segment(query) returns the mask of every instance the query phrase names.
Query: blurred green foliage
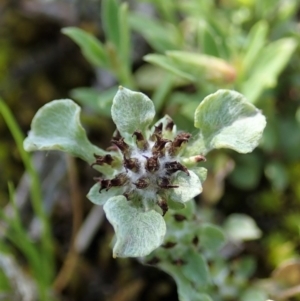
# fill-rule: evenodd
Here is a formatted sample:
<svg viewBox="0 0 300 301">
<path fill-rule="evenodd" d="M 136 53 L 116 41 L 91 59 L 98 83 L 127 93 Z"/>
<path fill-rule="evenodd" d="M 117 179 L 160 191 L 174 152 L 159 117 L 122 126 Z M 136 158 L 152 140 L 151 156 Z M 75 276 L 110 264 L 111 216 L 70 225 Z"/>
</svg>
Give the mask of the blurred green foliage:
<svg viewBox="0 0 300 301">
<path fill-rule="evenodd" d="M 116 0 L 103 0 L 101 6 L 101 26 L 96 30 L 82 22 L 81 28 L 93 29 L 89 33 L 77 27 L 66 27 L 61 31 L 78 44 L 86 60 L 98 71 L 104 69 L 114 76 L 113 84 L 109 89 L 92 87 L 78 87 L 71 90 L 70 95 L 97 116 L 109 116 L 112 98 L 119 84 L 146 92 L 151 96 L 160 115 L 169 114 L 182 130 L 189 130 L 193 122 L 193 115 L 200 99 L 220 88 L 230 88 L 242 93 L 266 114 L 268 122 L 260 148 L 250 155 L 242 156 L 228 152 L 211 153 L 207 160 L 207 166 L 210 171 L 199 206 L 208 222 L 220 224 L 230 213 L 246 213 L 254 219 L 264 234 L 258 244 L 243 243 L 239 254 L 213 262 L 210 267 L 214 280 L 215 289 L 209 292 L 215 300 L 243 300 L 264 300 L 264 293 L 250 287 L 248 278 L 269 277 L 269 284 L 259 283 L 262 288 L 275 299 L 289 300 L 291 296 L 285 297 L 285 290 L 295 286 L 292 281 L 282 287 L 282 279 L 274 277 L 271 271 L 276 268 L 282 273 L 281 265 L 285 260 L 299 257 L 300 215 L 300 117 L 300 80 L 299 19 L 300 5 L 298 0 L 252 0 L 202 1 L 166 0 L 132 1 L 131 6 Z M 61 96 L 61 92 L 77 86 L 86 85 L 88 81 L 79 79 L 77 70 L 69 65 L 61 74 L 68 74 L 64 79 L 53 81 L 39 71 L 31 82 L 23 85 L 35 97 L 33 102 L 29 96 L 14 89 L 16 81 L 9 71 L 15 58 L 25 54 L 19 50 L 30 40 L 29 33 L 15 46 L 11 39 L 0 39 L 0 77 L 7 101 L 13 108 L 18 98 L 22 98 L 23 118 L 18 118 L 20 125 L 27 125 L 39 104 Z M 11 147 L 1 139 L 0 144 L 0 159 L 5 162 Z M 134 58 L 134 52 L 141 48 L 146 49 L 143 60 Z M 0 274 L 0 289 L 7 290 L 9 283 L 1 279 L 6 275 Z M 2 167 L 8 179 L 16 177 L 9 167 Z M 22 20 L 29 32 L 36 25 L 27 20 Z M 71 74 L 75 82 L 75 86 L 65 79 Z M 59 91 L 55 90 L 58 81 L 62 87 Z M 85 63 L 80 63 L 81 70 L 86 68 Z M 4 128 L 4 122 L 0 118 L 0 127 Z M 10 27 L 16 29 L 23 25 L 15 25 Z M 148 8 L 140 12 L 140 6 Z M 240 256 L 243 252 L 251 256 Z M 141 47 L 146 41 L 147 47 Z M 32 271 L 35 266 L 30 264 Z"/>
<path fill-rule="evenodd" d="M 10 241 L 23 255 L 27 259 L 28 263 L 32 270 L 33 276 L 37 283 L 38 296 L 40 300 L 49 300 L 49 288 L 53 280 L 54 270 L 54 259 L 53 242 L 48 218 L 44 211 L 41 193 L 40 181 L 37 173 L 33 167 L 30 156 L 22 147 L 24 138 L 22 133 L 11 112 L 2 99 L 0 97 L 0 113 L 5 121 L 15 141 L 22 159 L 25 169 L 28 173 L 31 179 L 30 188 L 31 203 L 36 217 L 40 220 L 41 226 L 41 240 L 40 244 L 34 244 L 26 230 L 26 228 L 22 223 L 20 213 L 16 205 L 15 200 L 14 189 L 12 183 L 8 183 L 10 199 L 10 203 L 12 206 L 12 215 L 6 212 L 0 211 L 0 216 L 3 223 L 4 232 L 2 235 Z M 1 240 L 0 242 L 0 246 L 2 250 L 7 248 L 5 242 Z"/>
</svg>

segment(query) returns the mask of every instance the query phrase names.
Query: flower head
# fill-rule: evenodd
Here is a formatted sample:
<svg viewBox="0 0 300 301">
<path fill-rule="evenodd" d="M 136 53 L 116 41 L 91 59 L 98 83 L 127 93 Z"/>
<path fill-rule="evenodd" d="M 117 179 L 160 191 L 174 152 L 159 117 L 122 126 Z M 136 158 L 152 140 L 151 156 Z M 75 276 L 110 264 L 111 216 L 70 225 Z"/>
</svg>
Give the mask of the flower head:
<svg viewBox="0 0 300 301">
<path fill-rule="evenodd" d="M 167 212 L 169 200 L 177 202 L 186 202 L 202 192 L 201 181 L 193 170 L 189 170 L 182 162 L 185 157 L 182 155 L 191 136 L 189 133 L 177 132 L 177 128 L 172 119 L 167 115 L 150 127 L 155 114 L 153 103 L 146 95 L 120 87 L 118 92 L 113 101 L 112 114 L 117 129 L 111 141 L 115 151 L 110 154 L 101 155 L 95 154 L 95 161 L 91 166 L 114 166 L 114 176 L 105 176 L 97 178 L 99 191 L 101 196 L 93 193 L 88 195 L 91 201 L 98 203 L 101 197 L 101 204 L 108 200 L 107 194 L 111 197 L 111 192 L 115 190 L 115 195 L 123 195 L 131 205 L 141 207 L 144 211 L 154 210 L 163 215 Z M 201 172 L 205 172 L 204 167 Z"/>
<path fill-rule="evenodd" d="M 121 159 L 116 170 L 115 176 L 111 178 L 96 178 L 100 186 L 99 193 L 103 190 L 107 191 L 113 187 L 121 187 L 120 191 L 126 198 L 129 201 L 141 202 L 147 210 L 151 209 L 155 209 L 156 205 L 160 207 L 163 215 L 167 212 L 168 206 L 167 201 L 172 193 L 171 189 L 183 189 L 175 182 L 182 177 L 191 184 L 188 178 L 192 172 L 180 162 L 182 153 L 191 135 L 187 133 L 176 133 L 176 127 L 170 116 L 165 116 L 164 122 L 160 121 L 150 130 L 145 132 L 145 137 L 140 130 L 135 130 L 131 138 L 127 144 L 118 131 L 116 133 L 112 139 L 112 143 L 118 148 Z M 106 164 L 111 166 L 115 163 L 111 154 L 104 155 L 95 155 L 96 160 L 91 166 L 97 165 L 102 166 Z M 196 180 L 193 183 L 195 187 L 192 194 L 188 193 L 188 198 L 192 198 L 201 192 L 201 182 Z M 193 175 L 194 180 L 197 178 Z"/>
</svg>

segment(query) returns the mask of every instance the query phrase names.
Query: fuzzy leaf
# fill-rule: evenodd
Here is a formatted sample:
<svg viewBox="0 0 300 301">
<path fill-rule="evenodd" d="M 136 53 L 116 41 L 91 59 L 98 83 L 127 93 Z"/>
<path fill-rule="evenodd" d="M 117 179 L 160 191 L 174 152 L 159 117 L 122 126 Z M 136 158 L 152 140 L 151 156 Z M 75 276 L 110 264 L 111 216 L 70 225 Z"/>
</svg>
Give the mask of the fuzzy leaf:
<svg viewBox="0 0 300 301">
<path fill-rule="evenodd" d="M 124 189 L 122 188 L 124 187 L 111 187 L 107 192 L 106 189 L 104 189 L 100 192 L 99 193 L 100 188 L 100 184 L 98 183 L 96 183 L 90 190 L 88 194 L 87 193 L 87 198 L 93 203 L 97 205 L 104 205 L 106 201 L 115 196 L 122 195 Z"/>
<path fill-rule="evenodd" d="M 193 171 L 189 170 L 189 175 L 181 171 L 176 173 L 172 181 L 172 185 L 177 185 L 180 187 L 171 189 L 170 192 L 169 197 L 174 201 L 180 202 L 182 203 L 186 202 L 190 200 L 201 193 L 202 191 L 202 186 L 200 180 L 196 174 Z"/>
<path fill-rule="evenodd" d="M 177 285 L 178 297 L 180 301 L 195 301 L 193 300 L 202 301 L 212 301 L 212 299 L 207 295 L 202 293 L 202 287 L 200 282 L 198 278 L 196 284 L 196 285 L 187 278 L 183 273 L 183 271 L 182 266 L 177 266 L 166 261 L 164 261 L 158 264 L 158 265 L 160 269 L 161 269 L 173 277 Z M 207 274 L 206 270 L 204 273 Z M 201 279 L 201 275 L 199 278 Z M 206 275 L 204 278 L 206 279 Z"/>
<path fill-rule="evenodd" d="M 105 204 L 104 209 L 107 218 L 114 228 L 116 235 L 116 242 L 113 249 L 113 257 L 141 257 L 147 255 L 162 244 L 166 231 L 166 225 L 162 216 L 154 210 L 144 212 L 142 208 L 133 207 L 123 195 L 110 198 Z"/>
<path fill-rule="evenodd" d="M 227 219 L 224 224 L 224 228 L 229 238 L 236 241 L 242 241 L 251 240 L 259 238 L 262 234 L 260 229 L 257 226 L 255 222 L 251 217 L 244 214 L 231 214 Z"/>
<path fill-rule="evenodd" d="M 258 144 L 266 124 L 265 118 L 257 108 L 247 101 L 243 95 L 235 91 L 227 90 L 219 90 L 216 92 L 206 97 L 200 104 L 196 110 L 195 115 L 195 127 L 200 129 L 199 142 L 195 143 L 201 145 L 205 148 L 201 150 L 203 154 L 215 148 L 229 148 L 241 153 L 247 153 L 252 151 Z M 195 149 L 197 155 L 200 151 Z"/>
<path fill-rule="evenodd" d="M 201 254 L 199 253 L 195 250 L 191 248 L 185 253 L 183 259 L 186 263 L 182 265 L 182 271 L 186 278 L 190 281 L 200 286 L 205 286 L 209 284 L 210 282 L 210 278 L 209 271 L 207 263 Z"/>
<path fill-rule="evenodd" d="M 40 108 L 32 120 L 31 129 L 27 137 L 24 141 L 24 148 L 26 151 L 47 150 L 61 150 L 86 161 L 90 164 L 95 161 L 93 154 L 103 155 L 105 152 L 90 143 L 86 135 L 86 133 L 80 122 L 80 107 L 70 99 L 66 99 L 62 100 L 55 100 L 47 104 Z"/>
<path fill-rule="evenodd" d="M 126 88 L 120 87 L 119 90 L 113 100 L 112 111 L 112 118 L 122 136 L 131 136 L 135 130 L 139 130 L 145 133 L 148 127 L 152 121 L 155 115 L 155 111 L 153 103 L 147 96 L 142 93 L 138 92 L 134 92 Z"/>
<path fill-rule="evenodd" d="M 267 300 L 268 301 L 273 301 L 269 299 L 268 298 L 268 294 L 263 290 L 257 287 L 249 287 L 242 293 L 240 301 L 251 301 L 255 300 L 256 301 L 263 301 Z"/>
<path fill-rule="evenodd" d="M 203 182 L 204 184 L 205 179 L 206 181 L 207 175 L 207 169 L 203 167 L 192 167 L 191 169 L 199 178 L 202 184 Z"/>
<path fill-rule="evenodd" d="M 218 227 L 214 225 L 206 223 L 201 226 L 198 230 L 201 246 L 205 249 L 209 251 L 216 252 L 222 247 L 226 240 L 225 236 L 222 230 Z"/>
</svg>

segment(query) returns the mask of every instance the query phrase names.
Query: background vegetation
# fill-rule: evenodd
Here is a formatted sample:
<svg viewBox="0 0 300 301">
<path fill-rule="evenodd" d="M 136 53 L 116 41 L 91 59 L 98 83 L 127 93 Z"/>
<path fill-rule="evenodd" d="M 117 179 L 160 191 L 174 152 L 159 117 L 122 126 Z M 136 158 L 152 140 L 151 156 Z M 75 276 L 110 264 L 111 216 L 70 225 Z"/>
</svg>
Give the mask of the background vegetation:
<svg viewBox="0 0 300 301">
<path fill-rule="evenodd" d="M 266 115 L 268 123 L 260 147 L 250 155 L 240 155 L 227 151 L 213 152 L 207 159 L 208 176 L 203 194 L 195 200 L 203 217 L 227 229 L 229 241 L 220 254 L 220 260 L 212 259 L 210 268 L 216 275 L 213 289 L 210 293 L 214 300 L 257 300 L 265 296 L 280 300 L 300 300 L 300 264 L 299 260 L 300 210 L 300 96 L 299 21 L 300 5 L 297 0 L 239 0 L 201 1 L 197 0 L 131 1 L 127 4 L 117 0 L 87 1 L 0 1 L 0 93 L 2 99 L 0 103 L 0 208 L 0 300 L 146 300 L 177 300 L 176 287 L 171 277 L 152 267 L 142 265 L 133 259 L 112 259 L 110 246 L 113 230 L 103 218 L 102 209 L 91 205 L 85 197 L 96 174 L 84 163 L 58 153 L 28 155 L 23 151 L 22 142 L 36 110 L 50 100 L 71 97 L 83 106 L 82 120 L 93 142 L 104 148 L 108 146 L 114 127 L 110 119 L 111 102 L 119 84 L 144 92 L 152 98 L 160 117 L 168 113 L 182 130 L 192 129 L 194 111 L 200 100 L 220 88 L 234 89 L 242 93 Z"/>
</svg>

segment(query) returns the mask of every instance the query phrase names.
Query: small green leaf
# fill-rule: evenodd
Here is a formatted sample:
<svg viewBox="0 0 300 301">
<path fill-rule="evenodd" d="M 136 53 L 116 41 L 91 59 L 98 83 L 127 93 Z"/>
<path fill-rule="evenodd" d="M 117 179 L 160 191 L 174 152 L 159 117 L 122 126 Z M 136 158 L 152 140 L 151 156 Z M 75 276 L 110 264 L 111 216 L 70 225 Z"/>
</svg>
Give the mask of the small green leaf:
<svg viewBox="0 0 300 301">
<path fill-rule="evenodd" d="M 265 88 L 270 88 L 276 85 L 278 76 L 287 64 L 295 50 L 298 44 L 296 39 L 290 38 L 283 38 L 271 43 L 260 51 L 257 59 L 254 64 L 250 74 L 247 79 L 243 83 L 241 87 L 241 91 L 247 98 L 250 102 L 255 103 Z"/>
<path fill-rule="evenodd" d="M 134 74 L 134 77 L 138 87 L 144 91 L 162 90 L 166 91 L 168 86 L 175 87 L 179 87 L 186 86 L 186 81 L 181 78 L 174 76 L 165 70 L 157 66 L 150 64 L 144 64 L 136 70 Z M 156 106 L 161 107 L 162 103 L 157 103 L 153 100 L 156 98 L 152 95 L 152 99 Z M 164 86 L 164 89 L 160 88 L 160 84 Z M 165 97 L 165 93 L 162 93 L 164 96 Z M 157 91 L 155 92 L 157 95 Z"/>
<path fill-rule="evenodd" d="M 265 174 L 266 176 L 269 180 L 274 188 L 278 191 L 283 191 L 289 184 L 289 176 L 287 170 L 287 168 L 282 162 L 278 161 L 274 161 L 266 164 L 265 169 Z"/>
<path fill-rule="evenodd" d="M 233 66 L 232 66 L 226 61 L 220 58 L 208 55 L 201 54 L 192 52 L 182 51 L 167 51 L 166 54 L 171 60 L 174 66 L 183 72 L 189 73 L 191 75 L 196 79 L 196 82 L 200 82 L 201 78 L 211 82 L 218 83 L 226 83 L 234 81 L 236 76 L 236 72 Z"/>
<path fill-rule="evenodd" d="M 32 120 L 31 129 L 27 137 L 24 141 L 24 148 L 26 151 L 47 150 L 58 150 L 63 151 L 80 158 L 86 161 L 90 164 L 95 161 L 93 154 L 104 155 L 104 151 L 91 144 L 88 139 L 85 131 L 80 122 L 80 107 L 70 99 L 66 99 L 62 100 L 55 100 L 47 104 L 40 108 Z"/>
<path fill-rule="evenodd" d="M 241 301 L 264 301 L 268 299 L 268 294 L 264 291 L 258 287 L 250 287 L 245 290 L 241 296 Z M 267 300 L 270 301 L 272 300 Z"/>
<path fill-rule="evenodd" d="M 103 27 L 107 40 L 112 42 L 115 46 L 117 49 L 120 45 L 120 32 L 119 15 L 119 2 L 116 0 L 103 0 L 102 3 L 101 10 L 102 14 L 101 15 L 103 23 Z"/>
<path fill-rule="evenodd" d="M 120 195 L 122 195 L 124 191 L 123 187 L 112 187 L 108 190 L 104 189 L 100 192 L 99 193 L 100 188 L 100 184 L 98 183 L 96 183 L 90 190 L 88 194 L 87 193 L 87 198 L 92 202 L 97 205 L 104 205 L 106 201 L 112 197 Z"/>
<path fill-rule="evenodd" d="M 185 208 L 183 208 L 180 212 L 180 214 L 184 215 L 188 220 L 192 220 L 194 219 L 194 215 L 197 209 L 196 206 L 197 206 L 194 199 L 193 201 L 193 199 L 188 202 L 185 203 Z"/>
<path fill-rule="evenodd" d="M 197 293 L 196 296 L 197 297 L 192 299 L 194 300 L 205 301 L 213 301 L 210 296 L 204 293 Z M 181 300 L 179 301 L 183 301 L 185 300 Z"/>
<path fill-rule="evenodd" d="M 193 294 L 194 296 L 195 292 L 191 283 L 186 278 L 182 273 L 182 271 L 181 267 L 177 266 L 165 261 L 159 263 L 159 268 L 166 272 L 167 273 L 172 276 L 176 283 L 178 294 L 179 300 L 182 301 L 191 301 L 195 300 Z"/>
<path fill-rule="evenodd" d="M 232 44 L 231 43 L 228 38 L 228 33 L 226 29 L 226 25 L 225 26 L 224 21 L 226 20 L 217 18 L 210 13 L 208 13 L 208 16 L 202 19 L 206 19 L 207 23 L 208 24 L 209 24 L 211 34 L 213 35 L 215 40 L 218 47 L 219 57 L 225 59 L 229 59 L 232 54 L 232 48 L 228 46 L 228 43 Z M 230 24 L 228 23 L 227 23 L 228 26 Z"/>
<path fill-rule="evenodd" d="M 133 131 L 139 130 L 145 133 L 152 121 L 155 115 L 155 111 L 153 103 L 147 96 L 142 93 L 138 92 L 134 92 L 126 88 L 120 87 L 119 90 L 113 100 L 112 111 L 112 118 L 122 136 L 130 136 L 135 132 Z"/>
<path fill-rule="evenodd" d="M 161 68 L 157 66 L 150 64 L 144 64 L 141 66 L 135 71 L 134 76 L 136 83 L 140 90 L 148 91 L 152 91 L 158 88 L 161 83 L 162 83 L 164 78 L 167 76 L 167 72 Z"/>
<path fill-rule="evenodd" d="M 235 261 L 233 268 L 233 272 L 235 276 L 240 278 L 241 279 L 248 279 L 253 276 L 253 275 L 257 269 L 257 265 L 255 257 L 246 255 L 242 257 Z"/>
<path fill-rule="evenodd" d="M 62 33 L 70 37 L 73 41 L 77 43 L 86 59 L 95 67 L 108 67 L 108 60 L 106 52 L 104 47 L 100 41 L 97 38 L 81 29 L 74 27 L 68 27 L 62 29 Z"/>
<path fill-rule="evenodd" d="M 191 82 L 195 82 L 196 78 L 189 73 L 189 72 L 181 70 L 175 65 L 172 59 L 164 55 L 154 54 L 149 54 L 145 56 L 144 55 L 144 60 L 147 62 L 151 63 L 164 69 L 171 72 L 176 75 Z"/>
<path fill-rule="evenodd" d="M 213 252 L 217 252 L 224 244 L 226 240 L 225 236 L 221 228 L 211 224 L 203 224 L 199 229 L 197 232 L 199 233 L 199 237 L 201 246 L 209 251 Z"/>
<path fill-rule="evenodd" d="M 166 225 L 162 216 L 154 210 L 144 212 L 142 208 L 138 208 L 131 205 L 124 196 L 117 196 L 109 199 L 104 206 L 104 210 L 109 221 L 113 226 L 116 233 L 116 242 L 113 249 L 113 257 L 141 257 L 147 255 L 162 244 L 166 233 Z"/>
<path fill-rule="evenodd" d="M 174 176 L 172 181 L 172 185 L 178 185 L 179 187 L 170 190 L 169 195 L 170 198 L 174 201 L 180 202 L 183 203 L 189 201 L 202 192 L 202 186 L 200 180 L 196 174 L 193 171 L 189 170 L 189 175 L 183 172 L 177 172 Z"/>
<path fill-rule="evenodd" d="M 262 158 L 256 153 L 251 153 L 246 156 L 242 155 L 235 155 L 235 167 L 228 177 L 229 180 L 232 184 L 240 189 L 247 190 L 255 189 L 259 184 L 261 179 L 263 166 L 264 163 Z"/>
<path fill-rule="evenodd" d="M 129 22 L 132 29 L 140 33 L 147 41 L 151 46 L 154 49 L 158 52 L 162 53 L 168 50 L 172 49 L 176 49 L 180 48 L 181 40 L 182 40 L 181 35 L 177 27 L 172 24 L 165 22 L 161 22 L 160 20 L 151 18 L 147 15 L 131 13 L 130 15 Z"/>
<path fill-rule="evenodd" d="M 145 56 L 144 60 L 150 63 L 154 64 L 163 68 L 182 78 L 194 83 L 198 83 L 202 81 L 206 81 L 218 83 L 225 83 L 234 81 L 236 75 L 235 69 L 228 63 L 224 60 L 219 58 L 207 55 L 190 52 L 180 51 L 167 51 L 166 55 L 150 54 Z"/>
<path fill-rule="evenodd" d="M 185 203 L 181 203 L 171 200 L 173 199 L 168 199 L 167 204 L 168 202 L 169 209 L 176 210 L 180 210 L 185 208 Z"/>
<path fill-rule="evenodd" d="M 177 266 L 172 264 L 165 261 L 158 264 L 159 268 L 160 268 L 167 273 L 173 277 L 175 281 L 177 286 L 178 296 L 180 301 L 212 301 L 212 300 L 207 294 L 203 294 L 202 291 L 204 291 L 198 288 L 203 284 L 198 281 L 196 282 L 197 286 L 193 283 L 187 278 L 183 274 L 182 266 Z"/>
<path fill-rule="evenodd" d="M 119 14 L 118 19 L 119 17 L 119 22 L 120 42 L 118 52 L 119 53 L 121 58 L 122 58 L 122 64 L 127 64 L 129 68 L 131 59 L 130 54 L 130 49 L 131 43 L 130 38 L 130 34 L 128 18 L 128 3 L 122 3 L 119 10 Z"/>
<path fill-rule="evenodd" d="M 219 48 L 219 43 L 218 43 L 220 39 L 219 37 L 213 29 L 208 22 L 204 21 L 201 20 L 198 24 L 198 34 L 199 42 L 198 40 L 199 45 L 199 49 L 201 49 L 203 53 L 217 57 L 220 57 Z"/>
<path fill-rule="evenodd" d="M 229 238 L 233 240 L 239 241 L 252 240 L 261 237 L 261 231 L 257 226 L 254 220 L 250 217 L 244 214 L 231 214 L 226 220 L 224 225 L 224 229 Z"/>
<path fill-rule="evenodd" d="M 200 141 L 204 146 L 203 152 L 206 153 L 215 148 L 229 148 L 241 153 L 247 153 L 252 151 L 258 144 L 266 124 L 265 118 L 257 108 L 247 101 L 243 95 L 235 91 L 227 90 L 219 90 L 216 92 L 206 97 L 199 105 L 195 113 L 195 127 L 200 129 Z"/>
<path fill-rule="evenodd" d="M 199 287 L 202 287 L 208 285 L 211 281 L 208 266 L 202 255 L 195 250 L 191 248 L 184 254 L 183 261 L 186 263 L 182 265 L 182 271 L 186 278 L 190 281 L 194 283 Z"/>
<path fill-rule="evenodd" d="M 265 20 L 261 20 L 252 26 L 252 27 L 248 35 L 247 40 L 245 47 L 245 53 L 243 59 L 242 66 L 243 64 L 243 72 L 247 74 L 253 65 L 259 53 L 262 49 L 264 47 L 269 27 L 268 28 L 268 24 Z"/>
</svg>

